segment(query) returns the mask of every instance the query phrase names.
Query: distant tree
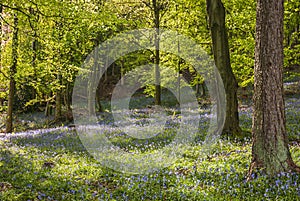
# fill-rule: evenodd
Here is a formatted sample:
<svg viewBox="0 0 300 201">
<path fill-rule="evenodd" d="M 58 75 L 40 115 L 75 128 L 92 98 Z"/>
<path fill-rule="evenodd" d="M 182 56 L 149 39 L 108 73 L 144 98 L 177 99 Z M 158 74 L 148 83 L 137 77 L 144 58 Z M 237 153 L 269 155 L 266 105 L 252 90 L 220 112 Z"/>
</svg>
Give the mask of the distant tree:
<svg viewBox="0 0 300 201">
<path fill-rule="evenodd" d="M 230 62 L 230 58 L 228 40 L 227 33 L 225 25 L 225 9 L 221 0 L 207 0 L 207 10 L 209 21 L 209 26 L 211 31 L 211 35 L 213 46 L 213 53 L 216 66 L 220 74 L 224 84 L 226 95 L 226 118 L 223 129 L 223 134 L 228 134 L 233 136 L 237 136 L 241 135 L 241 130 L 239 126 L 238 105 L 237 95 L 237 91 L 238 85 L 232 70 Z"/>
<path fill-rule="evenodd" d="M 155 69 L 154 73 L 155 75 L 155 105 L 161 105 L 161 83 L 160 66 L 159 68 L 160 60 L 160 50 L 159 52 L 160 45 L 160 41 L 159 37 L 160 33 L 161 20 L 166 10 L 167 6 L 169 2 L 168 1 L 156 0 L 151 0 L 151 3 L 150 3 L 146 1 L 144 3 L 151 9 L 152 15 L 153 16 L 151 19 L 153 22 L 154 27 L 156 30 L 155 39 L 154 37 L 155 49 L 154 57 Z"/>
<path fill-rule="evenodd" d="M 0 71 L 3 76 L 3 72 L 1 71 L 2 69 L 2 42 L 3 38 L 2 31 L 3 33 L 2 29 L 3 25 L 2 24 L 2 19 L 0 22 Z M 0 15 L 2 18 L 3 7 L 0 3 Z"/>
<path fill-rule="evenodd" d="M 300 171 L 300 168 L 296 166 L 291 157 L 288 145 L 288 139 L 286 135 L 286 124 L 283 91 L 283 31 L 283 0 L 257 0 L 257 6 L 256 29 L 256 39 L 254 77 L 254 111 L 252 132 L 253 136 L 252 156 L 252 160 L 249 172 L 249 176 L 255 168 L 260 168 L 264 170 L 267 175 L 275 175 L 280 172 L 289 171 Z"/>
<path fill-rule="evenodd" d="M 155 43 L 155 103 L 156 105 L 160 105 L 161 103 L 161 94 L 160 77 L 160 72 L 159 65 L 160 61 L 159 48 L 159 37 L 160 19 L 160 5 L 156 0 L 152 0 L 152 3 L 154 15 L 154 27 L 156 28 Z"/>
<path fill-rule="evenodd" d="M 284 44 L 284 64 L 286 68 L 300 66 L 300 29 L 300 1 L 296 0 L 286 0 L 284 6 L 285 6 L 284 21 L 284 33 L 285 37 Z M 289 75 L 292 77 L 299 77 L 300 73 L 296 74 L 289 71 Z"/>
<path fill-rule="evenodd" d="M 18 18 L 17 14 L 14 14 L 13 32 L 12 43 L 12 64 L 10 68 L 9 79 L 9 86 L 8 105 L 7 113 L 6 126 L 6 133 L 11 133 L 13 130 L 13 106 L 15 91 L 15 86 L 16 84 L 15 77 L 17 70 L 18 50 Z"/>
<path fill-rule="evenodd" d="M 1 38 L 0 47 L 0 65 L 2 68 L 1 63 L 2 59 L 1 55 L 2 51 L 2 19 L 0 22 L 0 40 Z M 0 4 L 0 16 L 2 17 L 3 6 Z"/>
</svg>

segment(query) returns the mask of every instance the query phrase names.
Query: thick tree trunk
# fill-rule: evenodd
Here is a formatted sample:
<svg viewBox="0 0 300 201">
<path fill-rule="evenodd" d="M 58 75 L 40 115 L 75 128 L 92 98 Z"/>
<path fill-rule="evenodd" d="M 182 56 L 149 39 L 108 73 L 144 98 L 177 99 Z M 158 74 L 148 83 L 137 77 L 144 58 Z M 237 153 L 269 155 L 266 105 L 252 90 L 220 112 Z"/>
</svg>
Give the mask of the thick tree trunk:
<svg viewBox="0 0 300 201">
<path fill-rule="evenodd" d="M 283 89 L 282 69 L 283 65 L 283 0 L 258 0 L 257 5 L 256 36 L 254 84 L 254 109 L 252 133 L 253 133 L 252 162 L 249 174 L 250 176 L 254 168 L 261 168 L 269 175 L 274 175 L 280 172 L 294 170 L 299 170 L 292 160 L 288 145 L 288 140 L 286 134 Z"/>
<path fill-rule="evenodd" d="M 227 33 L 225 25 L 225 9 L 221 1 L 222 0 L 207 0 L 207 10 L 209 21 L 209 25 L 211 32 L 211 36 L 213 44 L 213 51 L 215 63 L 217 67 L 223 81 L 225 89 L 226 95 L 226 119 L 224 124 L 223 133 L 232 136 L 241 136 L 241 130 L 239 126 L 238 106 L 237 93 L 238 84 L 232 71 L 230 60 L 228 40 Z"/>
<path fill-rule="evenodd" d="M 18 52 L 17 53 L 18 47 L 18 18 L 16 14 L 14 16 L 13 39 L 12 37 L 12 65 L 10 69 L 10 81 L 9 86 L 8 105 L 7 113 L 6 126 L 6 133 L 11 133 L 13 130 L 13 109 L 15 89 L 15 77 L 14 79 L 17 70 L 17 66 Z"/>
</svg>

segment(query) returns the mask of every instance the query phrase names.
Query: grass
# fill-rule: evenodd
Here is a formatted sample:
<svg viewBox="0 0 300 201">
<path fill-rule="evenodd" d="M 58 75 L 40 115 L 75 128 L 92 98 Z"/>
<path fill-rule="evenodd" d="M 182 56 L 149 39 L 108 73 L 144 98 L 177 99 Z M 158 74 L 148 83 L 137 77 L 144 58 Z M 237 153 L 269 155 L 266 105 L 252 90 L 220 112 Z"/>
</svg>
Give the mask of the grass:
<svg viewBox="0 0 300 201">
<path fill-rule="evenodd" d="M 267 200 L 299 200 L 300 194 L 300 175 L 293 173 L 282 173 L 273 178 L 267 178 L 259 172 L 250 176 L 254 178 L 251 182 L 246 182 L 246 176 L 251 157 L 251 142 L 248 138 L 241 142 L 220 140 L 204 155 L 202 151 L 201 136 L 197 136 L 198 141 L 184 146 L 181 154 L 172 165 L 147 174 L 128 174 L 115 171 L 104 166 L 87 152 L 75 130 L 68 128 L 61 129 L 36 135 L 26 135 L 22 137 L 0 138 L 0 200 L 139 200 Z M 130 152 L 150 153 L 157 149 L 166 145 L 168 139 L 172 139 L 174 131 L 178 128 L 175 122 L 156 138 L 146 141 L 127 137 L 110 123 L 112 129 L 105 134 L 113 143 Z M 287 104 L 287 128 L 289 136 L 295 139 L 300 139 L 299 127 L 300 117 L 300 110 L 299 99 L 288 99 Z M 251 130 L 251 109 L 240 111 L 241 124 L 244 130 Z M 300 145 L 294 142 L 290 147 L 294 159 L 300 166 Z M 104 118 L 102 124 L 107 124 L 108 118 Z M 204 122 L 201 128 L 205 132 L 206 126 Z M 142 119 L 148 116 L 138 116 L 134 117 Z M 169 116 L 175 114 L 170 111 Z"/>
</svg>

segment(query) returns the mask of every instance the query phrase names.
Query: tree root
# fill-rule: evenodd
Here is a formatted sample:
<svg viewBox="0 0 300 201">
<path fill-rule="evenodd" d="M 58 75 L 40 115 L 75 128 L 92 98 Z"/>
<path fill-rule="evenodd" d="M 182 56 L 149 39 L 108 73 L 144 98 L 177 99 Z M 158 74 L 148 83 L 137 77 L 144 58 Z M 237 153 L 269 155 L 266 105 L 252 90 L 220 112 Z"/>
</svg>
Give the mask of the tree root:
<svg viewBox="0 0 300 201">
<path fill-rule="evenodd" d="M 288 164 L 291 170 L 291 171 L 295 172 L 300 173 L 300 167 L 296 165 L 294 161 L 290 159 L 290 160 L 287 161 Z"/>
<path fill-rule="evenodd" d="M 248 172 L 246 181 L 248 182 L 252 180 L 253 178 L 252 179 L 252 174 L 254 173 L 256 169 L 258 169 L 262 168 L 262 165 L 260 164 L 255 160 L 254 159 L 251 163 L 250 168 L 249 166 L 249 170 Z M 288 168 L 289 166 L 289 171 L 292 172 L 300 173 L 300 167 L 296 165 L 292 159 L 288 159 L 290 160 L 287 160 Z"/>
<path fill-rule="evenodd" d="M 248 182 L 252 180 L 251 174 L 252 175 L 254 173 L 255 169 L 258 169 L 259 167 L 257 162 L 255 161 L 257 160 L 253 160 L 250 165 L 248 172 L 246 181 Z"/>
</svg>

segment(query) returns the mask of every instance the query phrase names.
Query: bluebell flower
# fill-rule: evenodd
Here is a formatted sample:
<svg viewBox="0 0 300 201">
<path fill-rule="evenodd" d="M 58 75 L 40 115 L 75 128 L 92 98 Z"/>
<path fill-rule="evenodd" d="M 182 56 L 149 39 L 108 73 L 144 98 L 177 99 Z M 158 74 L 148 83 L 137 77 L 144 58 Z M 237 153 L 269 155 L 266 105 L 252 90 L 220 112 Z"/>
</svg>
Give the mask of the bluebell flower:
<svg viewBox="0 0 300 201">
<path fill-rule="evenodd" d="M 275 182 L 276 186 L 280 186 L 278 185 L 282 182 L 280 180 L 276 180 Z"/>
<path fill-rule="evenodd" d="M 74 194 L 76 193 L 76 191 L 72 189 L 68 191 L 69 193 Z"/>
</svg>

